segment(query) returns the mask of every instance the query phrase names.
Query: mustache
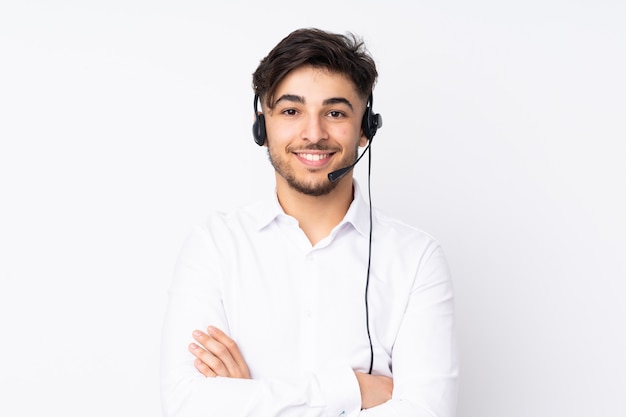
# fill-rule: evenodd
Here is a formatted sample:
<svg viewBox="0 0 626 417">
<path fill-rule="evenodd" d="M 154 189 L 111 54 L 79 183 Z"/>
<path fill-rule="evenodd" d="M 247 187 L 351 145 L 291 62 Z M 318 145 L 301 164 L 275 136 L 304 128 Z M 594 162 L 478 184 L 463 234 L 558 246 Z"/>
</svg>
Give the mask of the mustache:
<svg viewBox="0 0 626 417">
<path fill-rule="evenodd" d="M 297 152 L 310 151 L 312 150 L 317 151 L 321 151 L 331 153 L 337 152 L 339 150 L 335 147 L 330 147 L 323 144 L 315 143 L 316 144 L 312 144 L 302 147 L 293 148 L 289 148 L 288 151 L 293 152 Z"/>
</svg>

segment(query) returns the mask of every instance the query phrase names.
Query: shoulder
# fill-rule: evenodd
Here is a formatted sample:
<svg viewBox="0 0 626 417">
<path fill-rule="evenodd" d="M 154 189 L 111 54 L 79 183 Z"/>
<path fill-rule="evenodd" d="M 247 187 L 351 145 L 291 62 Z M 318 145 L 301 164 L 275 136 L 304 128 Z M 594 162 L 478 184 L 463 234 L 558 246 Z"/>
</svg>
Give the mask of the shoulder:
<svg viewBox="0 0 626 417">
<path fill-rule="evenodd" d="M 374 209 L 373 216 L 373 234 L 375 238 L 398 248 L 408 248 L 411 250 L 433 250 L 440 247 L 439 242 L 429 233 L 416 226 L 411 225 L 400 219 L 378 209 Z"/>
<path fill-rule="evenodd" d="M 255 203 L 247 206 L 226 210 L 210 210 L 202 220 L 192 224 L 184 240 L 181 255 L 185 257 L 194 259 L 197 261 L 209 259 L 227 259 L 246 243 L 253 240 L 253 235 L 259 230 L 258 223 L 255 213 Z"/>
<path fill-rule="evenodd" d="M 450 282 L 451 276 L 446 256 L 441 244 L 432 235 L 421 229 L 411 225 L 399 219 L 375 210 L 373 229 L 373 253 L 380 261 L 376 270 L 376 277 L 389 285 L 396 284 L 405 288 L 435 283 Z"/>
<path fill-rule="evenodd" d="M 222 239 L 231 236 L 236 236 L 240 234 L 246 234 L 259 229 L 263 224 L 263 214 L 266 209 L 266 205 L 262 202 L 254 202 L 247 205 L 226 210 L 213 210 L 208 213 L 203 222 L 196 225 L 195 230 L 205 234 L 214 238 Z"/>
</svg>

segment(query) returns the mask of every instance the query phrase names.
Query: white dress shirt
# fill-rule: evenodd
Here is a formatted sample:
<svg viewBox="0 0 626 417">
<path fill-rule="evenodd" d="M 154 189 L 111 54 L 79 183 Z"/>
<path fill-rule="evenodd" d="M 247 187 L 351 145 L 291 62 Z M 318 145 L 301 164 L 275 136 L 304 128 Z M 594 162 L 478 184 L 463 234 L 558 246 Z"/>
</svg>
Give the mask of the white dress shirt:
<svg viewBox="0 0 626 417">
<path fill-rule="evenodd" d="M 370 329 L 374 352 L 373 374 L 393 377 L 394 388 L 391 401 L 361 412 L 359 386 L 353 371 L 368 372 L 370 352 L 366 323 L 365 292 L 368 258 L 369 226 L 369 208 L 355 180 L 355 198 L 343 220 L 326 238 L 312 246 L 294 218 L 285 214 L 274 195 L 267 200 L 227 213 L 212 213 L 204 224 L 194 229 L 184 244 L 175 270 L 162 336 L 161 390 L 164 415 L 168 417 L 231 416 L 329 416 L 450 417 L 455 416 L 458 366 L 454 330 L 453 290 L 449 271 L 441 247 L 433 238 L 421 231 L 374 210 L 369 299 Z M 218 327 L 236 341 L 251 373 L 252 380 L 219 377 L 207 379 L 194 368 L 192 355 L 188 350 L 194 329 L 206 330 L 209 325 Z"/>
</svg>

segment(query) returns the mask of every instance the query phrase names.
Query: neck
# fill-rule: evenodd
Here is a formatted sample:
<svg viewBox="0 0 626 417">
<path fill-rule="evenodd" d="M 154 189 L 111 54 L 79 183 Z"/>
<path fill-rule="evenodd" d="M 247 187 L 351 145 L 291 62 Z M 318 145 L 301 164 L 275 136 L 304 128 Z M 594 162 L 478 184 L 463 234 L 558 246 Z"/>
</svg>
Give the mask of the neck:
<svg viewBox="0 0 626 417">
<path fill-rule="evenodd" d="M 313 246 L 329 234 L 342 220 L 348 210 L 353 199 L 353 193 L 352 176 L 346 175 L 329 194 L 321 196 L 312 196 L 300 193 L 288 186 L 282 177 L 277 177 L 277 193 L 279 202 L 285 213 L 297 219 L 301 228 Z"/>
</svg>

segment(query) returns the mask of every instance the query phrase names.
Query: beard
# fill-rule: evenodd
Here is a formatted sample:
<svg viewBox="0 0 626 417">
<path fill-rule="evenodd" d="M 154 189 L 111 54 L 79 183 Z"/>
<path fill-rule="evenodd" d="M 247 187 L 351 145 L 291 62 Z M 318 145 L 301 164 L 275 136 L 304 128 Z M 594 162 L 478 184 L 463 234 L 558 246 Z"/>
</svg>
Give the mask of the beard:
<svg viewBox="0 0 626 417">
<path fill-rule="evenodd" d="M 276 153 L 273 154 L 271 144 L 268 148 L 268 157 L 276 172 L 285 179 L 289 187 L 303 194 L 316 197 L 326 195 L 336 188 L 339 181 L 330 181 L 325 175 L 322 179 L 314 178 L 297 178 L 293 168 L 289 164 L 286 158 L 282 158 Z M 354 149 L 353 153 L 347 155 L 343 158 L 342 163 L 336 170 L 350 165 L 355 162 L 358 154 L 358 143 Z M 331 151 L 332 150 L 318 144 L 305 148 L 311 150 Z"/>
</svg>

